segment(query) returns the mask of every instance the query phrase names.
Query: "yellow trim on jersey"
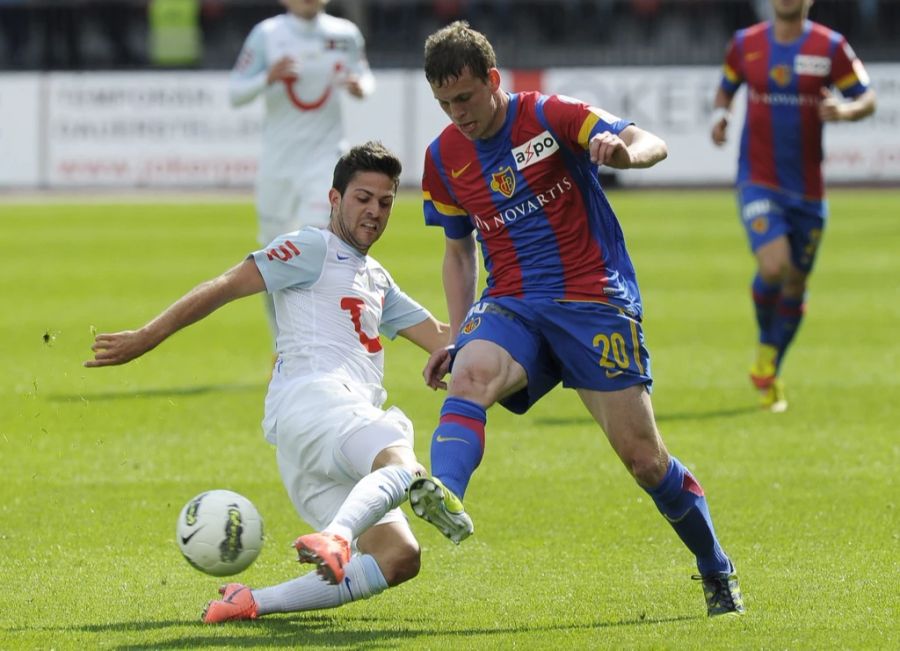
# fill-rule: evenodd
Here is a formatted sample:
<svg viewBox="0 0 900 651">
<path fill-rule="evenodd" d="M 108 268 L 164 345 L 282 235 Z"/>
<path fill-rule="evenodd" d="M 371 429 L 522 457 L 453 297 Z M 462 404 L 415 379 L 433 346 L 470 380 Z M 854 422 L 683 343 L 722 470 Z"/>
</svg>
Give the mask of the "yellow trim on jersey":
<svg viewBox="0 0 900 651">
<path fill-rule="evenodd" d="M 740 77 L 734 69 L 727 64 L 723 65 L 723 74 L 729 82 L 733 83 L 737 83 L 740 81 Z"/>
<path fill-rule="evenodd" d="M 580 129 L 578 136 L 578 142 L 581 147 L 587 149 L 591 135 L 592 130 L 599 120 L 600 116 L 591 111 L 585 119 Z"/>
<path fill-rule="evenodd" d="M 855 72 L 851 72 L 846 75 L 840 79 L 836 81 L 835 86 L 839 89 L 843 90 L 852 86 L 859 82 L 859 79 Z"/>
<path fill-rule="evenodd" d="M 468 214 L 466 211 L 455 206 L 439 202 L 433 199 L 428 191 L 423 191 L 423 200 L 432 203 L 436 210 L 442 214 L 448 216 L 464 216 Z"/>
</svg>

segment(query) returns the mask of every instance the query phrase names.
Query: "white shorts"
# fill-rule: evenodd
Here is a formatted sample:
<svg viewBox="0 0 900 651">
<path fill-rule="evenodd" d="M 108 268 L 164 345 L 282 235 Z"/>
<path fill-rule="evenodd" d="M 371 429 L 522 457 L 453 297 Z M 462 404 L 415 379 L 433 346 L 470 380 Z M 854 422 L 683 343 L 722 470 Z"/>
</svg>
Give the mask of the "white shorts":
<svg viewBox="0 0 900 651">
<path fill-rule="evenodd" d="M 299 515 L 316 530 L 320 530 L 330 523 L 355 484 L 370 471 L 375 456 L 386 447 L 397 445 L 413 446 L 413 425 L 398 407 L 383 410 L 372 402 L 373 392 L 366 387 L 357 387 L 332 377 L 280 379 L 275 376 L 266 400 L 266 419 L 264 423 L 267 439 L 276 445 L 277 464 L 285 487 Z M 399 508 L 387 513 L 378 524 L 405 520 L 405 516 Z"/>
<path fill-rule="evenodd" d="M 264 246 L 282 234 L 294 231 L 304 226 L 326 227 L 329 223 L 330 209 L 328 194 L 331 187 L 334 162 L 331 161 L 328 166 L 311 167 L 295 177 L 278 177 L 258 175 L 256 186 L 256 206 L 259 222 L 259 243 Z"/>
</svg>

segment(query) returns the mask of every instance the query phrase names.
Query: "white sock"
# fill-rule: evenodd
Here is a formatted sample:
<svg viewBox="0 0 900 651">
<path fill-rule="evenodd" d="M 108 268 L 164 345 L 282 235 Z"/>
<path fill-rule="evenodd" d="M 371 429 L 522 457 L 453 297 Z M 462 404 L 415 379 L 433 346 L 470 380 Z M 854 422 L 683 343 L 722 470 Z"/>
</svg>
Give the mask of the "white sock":
<svg viewBox="0 0 900 651">
<path fill-rule="evenodd" d="M 275 586 L 252 590 L 252 595 L 257 604 L 259 615 L 274 613 L 333 608 L 349 602 L 368 598 L 384 591 L 388 586 L 374 557 L 367 555 L 353 557 L 345 567 L 345 579 L 340 585 L 331 585 L 323 580 L 314 572 Z"/>
<path fill-rule="evenodd" d="M 402 466 L 392 465 L 375 470 L 358 481 L 347 497 L 330 524 L 324 530 L 341 536 L 351 542 L 376 523 L 389 511 L 400 505 L 407 498 L 407 491 L 412 479 L 411 473 Z"/>
</svg>

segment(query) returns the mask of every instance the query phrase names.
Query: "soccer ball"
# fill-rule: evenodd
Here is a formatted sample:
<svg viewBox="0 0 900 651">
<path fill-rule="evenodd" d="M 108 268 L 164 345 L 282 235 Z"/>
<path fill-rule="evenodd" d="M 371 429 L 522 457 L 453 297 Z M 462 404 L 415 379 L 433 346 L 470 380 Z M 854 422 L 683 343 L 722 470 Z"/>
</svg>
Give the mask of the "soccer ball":
<svg viewBox="0 0 900 651">
<path fill-rule="evenodd" d="M 195 496 L 181 509 L 176 528 L 176 540 L 185 559 L 196 569 L 214 576 L 229 576 L 243 571 L 256 559 L 263 545 L 263 521 L 256 508 L 248 499 L 237 493 L 227 490 L 211 490 Z"/>
</svg>

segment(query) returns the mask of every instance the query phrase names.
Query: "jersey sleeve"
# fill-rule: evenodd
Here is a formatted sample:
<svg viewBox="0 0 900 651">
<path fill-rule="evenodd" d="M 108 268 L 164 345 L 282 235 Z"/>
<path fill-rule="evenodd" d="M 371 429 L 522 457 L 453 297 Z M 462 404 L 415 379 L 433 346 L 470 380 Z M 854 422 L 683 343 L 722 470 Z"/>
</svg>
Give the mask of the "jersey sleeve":
<svg viewBox="0 0 900 651">
<path fill-rule="evenodd" d="M 262 24 L 257 24 L 248 36 L 229 77 L 229 97 L 233 106 L 240 106 L 251 101 L 266 88 L 267 67 L 265 53 L 265 42 Z"/>
<path fill-rule="evenodd" d="M 832 82 L 843 96 L 853 98 L 863 94 L 869 87 L 870 81 L 867 73 L 861 61 L 857 56 L 845 38 L 842 35 L 833 56 L 831 74 Z"/>
<path fill-rule="evenodd" d="M 365 52 L 365 43 L 364 38 L 355 24 L 349 23 L 352 27 L 350 47 L 348 54 L 348 62 L 349 72 L 357 77 L 364 96 L 370 95 L 375 89 L 375 79 L 367 60 Z"/>
<path fill-rule="evenodd" d="M 268 294 L 289 287 L 311 287 L 321 276 L 327 249 L 325 238 L 316 228 L 306 228 L 278 237 L 264 249 L 255 252 L 250 255 L 254 260 L 264 280 Z"/>
<path fill-rule="evenodd" d="M 384 335 L 393 340 L 401 330 L 413 326 L 426 320 L 431 316 L 427 310 L 401 290 L 389 275 L 390 284 L 385 294 L 381 322 L 378 330 Z"/>
<path fill-rule="evenodd" d="M 591 106 L 579 100 L 561 95 L 554 95 L 546 98 L 543 104 L 543 111 L 548 123 L 558 136 L 567 142 L 570 148 L 586 150 L 592 137 L 600 133 L 609 132 L 617 135 L 633 122 L 618 117 L 602 109 Z"/>
<path fill-rule="evenodd" d="M 426 150 L 422 185 L 423 191 L 423 210 L 426 224 L 430 226 L 442 226 L 447 237 L 453 239 L 460 239 L 467 236 L 474 230 L 474 226 L 465 210 L 457 204 L 456 200 L 447 188 L 441 176 L 439 169 L 439 162 L 436 158 L 437 140 Z"/>
<path fill-rule="evenodd" d="M 742 68 L 741 70 L 740 40 L 737 34 L 729 43 L 726 52 L 725 60 L 723 66 L 720 87 L 727 95 L 733 96 L 744 81 Z"/>
</svg>

